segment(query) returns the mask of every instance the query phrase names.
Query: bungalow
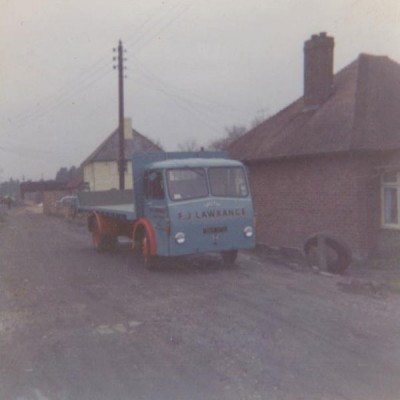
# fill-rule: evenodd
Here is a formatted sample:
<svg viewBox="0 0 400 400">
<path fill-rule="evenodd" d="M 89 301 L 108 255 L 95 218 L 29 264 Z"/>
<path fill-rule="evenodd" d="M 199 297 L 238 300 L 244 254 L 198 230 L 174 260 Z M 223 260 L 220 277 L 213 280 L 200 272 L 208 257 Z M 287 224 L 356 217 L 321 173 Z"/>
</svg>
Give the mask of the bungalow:
<svg viewBox="0 0 400 400">
<path fill-rule="evenodd" d="M 248 165 L 256 212 L 258 240 L 265 244 L 276 247 L 302 247 L 307 237 L 317 232 L 328 231 L 344 240 L 352 249 L 354 255 L 363 258 L 383 253 L 400 252 L 400 65 L 387 57 L 363 54 L 335 75 L 333 71 L 333 57 L 334 39 L 323 33 L 310 37 L 304 44 L 304 95 L 250 131 L 231 145 L 229 150 L 232 156 L 243 161 Z"/>
</svg>

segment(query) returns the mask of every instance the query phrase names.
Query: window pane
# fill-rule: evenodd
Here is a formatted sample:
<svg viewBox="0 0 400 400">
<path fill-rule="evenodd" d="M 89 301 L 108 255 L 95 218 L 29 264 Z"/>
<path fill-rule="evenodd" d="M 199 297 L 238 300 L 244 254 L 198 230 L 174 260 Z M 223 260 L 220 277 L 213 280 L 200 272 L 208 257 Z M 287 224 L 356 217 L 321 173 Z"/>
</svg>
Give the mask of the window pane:
<svg viewBox="0 0 400 400">
<path fill-rule="evenodd" d="M 164 197 L 164 192 L 162 175 L 161 171 L 147 171 L 145 175 L 145 194 L 147 198 L 152 199 L 163 199 Z"/>
<path fill-rule="evenodd" d="M 217 167 L 209 169 L 209 175 L 211 191 L 212 195 L 216 196 L 227 197 L 245 197 L 248 195 L 248 191 L 245 177 L 244 170 L 240 167 Z"/>
<path fill-rule="evenodd" d="M 187 168 L 182 169 L 174 169 L 168 170 L 168 188 L 171 199 L 176 201 L 181 200 L 204 197 L 208 196 L 208 191 L 205 170 L 200 168 L 191 169 Z"/>
<path fill-rule="evenodd" d="M 384 188 L 384 222 L 387 224 L 397 224 L 398 222 L 398 214 L 397 193 L 397 189 L 393 188 Z"/>
</svg>

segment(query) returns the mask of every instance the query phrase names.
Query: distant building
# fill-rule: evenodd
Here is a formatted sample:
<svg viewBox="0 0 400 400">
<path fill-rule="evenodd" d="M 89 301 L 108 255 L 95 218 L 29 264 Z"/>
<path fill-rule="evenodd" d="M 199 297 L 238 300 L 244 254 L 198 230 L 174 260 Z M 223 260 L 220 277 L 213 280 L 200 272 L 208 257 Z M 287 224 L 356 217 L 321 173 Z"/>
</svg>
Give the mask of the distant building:
<svg viewBox="0 0 400 400">
<path fill-rule="evenodd" d="M 232 156 L 245 162 L 249 168 L 257 218 L 258 241 L 277 247 L 301 247 L 308 236 L 319 231 L 329 231 L 345 240 L 352 247 L 354 254 L 362 257 L 400 251 L 400 65 L 385 56 L 362 55 L 335 75 L 333 73 L 333 57 L 334 39 L 322 33 L 314 36 L 304 44 L 304 95 L 288 106 L 250 131 L 231 145 L 230 150 Z"/>
<path fill-rule="evenodd" d="M 87 188 L 93 191 L 97 191 L 115 189 L 119 189 L 118 153 L 119 155 L 119 141 L 118 128 L 99 145 L 99 147 L 82 163 L 83 173 L 83 179 Z M 136 131 L 131 128 L 131 119 L 125 119 L 125 130 L 124 134 L 125 138 L 125 158 L 126 162 L 125 183 L 125 189 L 132 189 L 132 170 L 131 161 L 133 153 L 146 152 L 152 152 L 163 151 L 160 147 Z"/>
<path fill-rule="evenodd" d="M 32 181 L 22 182 L 20 185 L 20 195 L 22 200 L 26 200 L 27 198 L 36 202 L 42 202 L 43 198 L 43 193 L 47 191 L 63 191 L 65 188 L 65 184 L 62 182 L 58 182 L 54 180 L 42 180 L 40 181 Z"/>
</svg>

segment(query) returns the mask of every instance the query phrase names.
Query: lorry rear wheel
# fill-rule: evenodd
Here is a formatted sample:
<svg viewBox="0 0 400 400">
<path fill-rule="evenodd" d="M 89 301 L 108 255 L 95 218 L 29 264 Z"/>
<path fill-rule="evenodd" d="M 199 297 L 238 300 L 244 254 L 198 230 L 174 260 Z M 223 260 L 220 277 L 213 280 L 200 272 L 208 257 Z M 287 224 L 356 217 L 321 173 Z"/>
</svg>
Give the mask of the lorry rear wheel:
<svg viewBox="0 0 400 400">
<path fill-rule="evenodd" d="M 101 233 L 96 220 L 93 220 L 92 224 L 94 224 L 92 232 L 92 237 L 94 246 L 98 252 L 104 251 L 111 250 L 115 248 L 117 241 L 117 240 L 116 236 L 108 234 Z"/>
<path fill-rule="evenodd" d="M 103 236 L 105 236 L 104 240 L 105 242 L 105 249 L 107 250 L 111 250 L 115 249 L 117 242 L 117 237 L 113 235 L 109 234 Z"/>
<path fill-rule="evenodd" d="M 99 232 L 98 231 L 94 231 L 92 234 L 93 243 L 96 250 L 99 251 L 99 252 L 104 250 L 105 248 L 104 239 L 103 235 Z"/>
<path fill-rule="evenodd" d="M 222 259 L 225 265 L 230 265 L 234 264 L 237 258 L 238 252 L 237 250 L 232 250 L 228 251 L 225 251 L 221 253 Z"/>
<path fill-rule="evenodd" d="M 116 245 L 117 240 L 115 236 L 104 234 L 97 232 L 93 232 L 92 236 L 94 245 L 97 251 L 101 252 L 102 251 L 108 251 L 114 249 Z"/>
</svg>

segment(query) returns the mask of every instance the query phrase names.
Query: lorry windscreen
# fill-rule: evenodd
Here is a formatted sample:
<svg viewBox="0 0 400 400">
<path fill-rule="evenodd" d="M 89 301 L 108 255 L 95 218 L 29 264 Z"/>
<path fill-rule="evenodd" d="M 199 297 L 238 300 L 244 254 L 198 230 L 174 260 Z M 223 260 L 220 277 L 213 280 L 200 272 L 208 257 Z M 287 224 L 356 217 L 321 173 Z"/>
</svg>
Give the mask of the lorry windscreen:
<svg viewBox="0 0 400 400">
<path fill-rule="evenodd" d="M 242 167 L 210 167 L 208 171 L 211 193 L 213 196 L 226 197 L 248 197 L 248 189 L 244 171 Z"/>
<path fill-rule="evenodd" d="M 178 168 L 176 169 L 171 169 L 167 170 L 168 191 L 171 199 L 175 201 L 206 197 L 209 195 L 208 190 L 205 170 L 201 168 Z"/>
</svg>

